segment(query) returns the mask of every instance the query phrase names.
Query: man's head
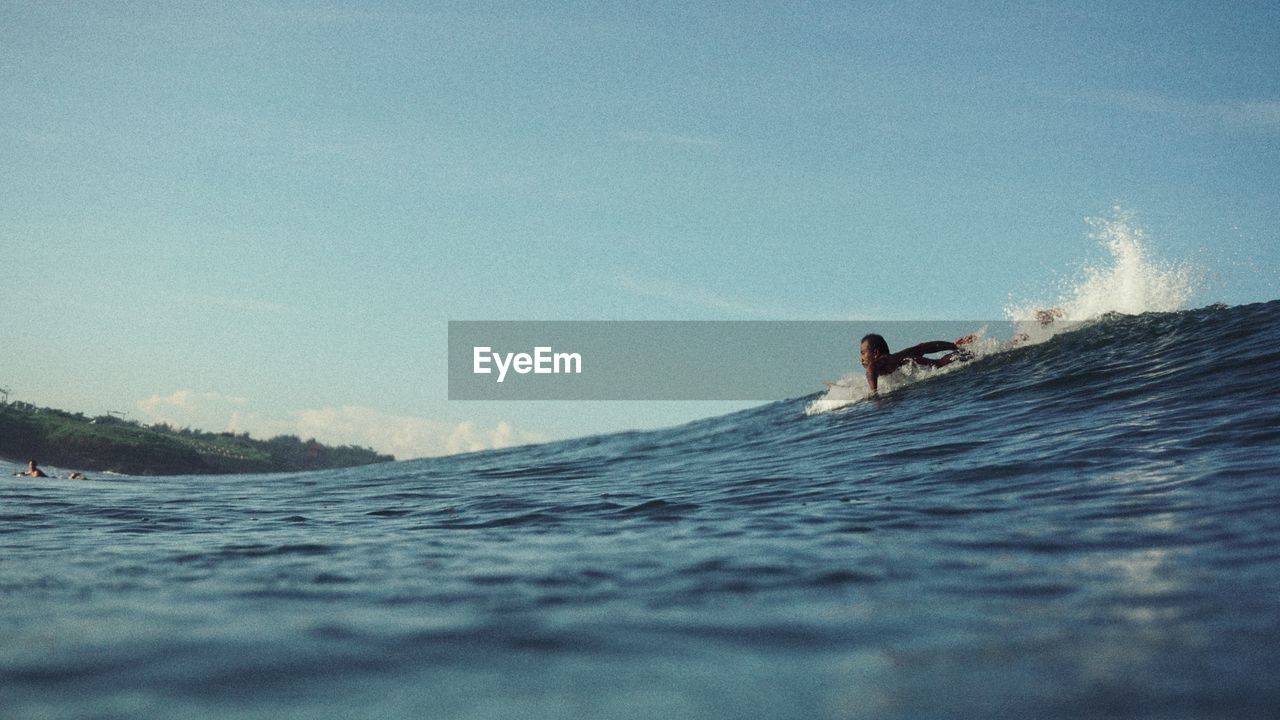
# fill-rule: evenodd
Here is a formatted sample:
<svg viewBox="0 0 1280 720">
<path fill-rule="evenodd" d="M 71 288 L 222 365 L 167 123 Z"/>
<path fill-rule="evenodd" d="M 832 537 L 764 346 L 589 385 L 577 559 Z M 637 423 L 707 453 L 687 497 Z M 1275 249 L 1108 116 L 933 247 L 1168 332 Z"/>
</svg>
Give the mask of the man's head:
<svg viewBox="0 0 1280 720">
<path fill-rule="evenodd" d="M 879 357 L 885 355 L 889 355 L 890 351 L 884 338 L 878 334 L 871 333 L 864 336 L 860 343 L 860 360 L 863 367 L 867 367 Z"/>
</svg>

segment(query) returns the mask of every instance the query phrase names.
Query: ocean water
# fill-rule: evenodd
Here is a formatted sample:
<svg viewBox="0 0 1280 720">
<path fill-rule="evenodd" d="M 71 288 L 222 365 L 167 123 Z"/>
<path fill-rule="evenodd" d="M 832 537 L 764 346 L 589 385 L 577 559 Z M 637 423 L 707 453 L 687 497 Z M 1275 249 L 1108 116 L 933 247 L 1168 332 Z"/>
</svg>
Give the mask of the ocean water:
<svg viewBox="0 0 1280 720">
<path fill-rule="evenodd" d="M 1280 489 L 1276 479 L 1280 428 L 1280 303 L 1113 317 L 835 411 L 806 415 L 814 395 L 673 428 L 341 471 L 275 476 L 5 480 L 0 525 L 0 716 L 8 718 L 727 717 L 1274 717 L 1280 702 Z"/>
<path fill-rule="evenodd" d="M 907 718 L 974 717 L 1264 718 L 1280 713 L 1280 353 L 1280 303 L 1147 312 L 1152 302 L 1180 303 L 1179 278 L 1140 267 L 1092 274 L 1060 303 L 1068 319 L 1093 319 L 1016 345 L 983 337 L 979 359 L 897 384 L 877 399 L 817 393 L 660 431 L 623 433 L 467 455 L 294 475 L 142 478 L 98 477 L 88 482 L 4 478 L 0 503 L 0 718 Z M 1128 286 L 1140 299 L 1122 315 L 1079 310 L 1136 273 L 1159 282 Z"/>
</svg>

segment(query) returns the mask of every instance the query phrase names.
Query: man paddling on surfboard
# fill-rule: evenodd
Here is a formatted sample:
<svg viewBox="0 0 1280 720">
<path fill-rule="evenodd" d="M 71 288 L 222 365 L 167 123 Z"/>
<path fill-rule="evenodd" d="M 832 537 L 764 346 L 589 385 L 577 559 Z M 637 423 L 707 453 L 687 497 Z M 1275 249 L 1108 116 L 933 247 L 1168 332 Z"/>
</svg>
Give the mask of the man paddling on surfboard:
<svg viewBox="0 0 1280 720">
<path fill-rule="evenodd" d="M 892 373 L 908 362 L 935 368 L 944 366 L 956 360 L 968 360 L 972 355 L 958 346 L 974 341 L 974 335 L 969 335 L 961 338 L 954 343 L 946 341 L 932 341 L 919 344 L 895 353 L 890 352 L 886 341 L 882 336 L 872 333 L 863 337 L 860 344 L 860 358 L 862 366 L 866 369 L 866 378 L 872 394 L 877 392 L 878 377 Z M 937 359 L 928 358 L 926 355 L 947 351 L 949 354 Z"/>
<path fill-rule="evenodd" d="M 37 461 L 31 459 L 28 463 L 28 469 L 24 472 L 17 472 L 12 475 L 19 476 L 41 478 L 49 477 L 38 467 Z"/>
</svg>

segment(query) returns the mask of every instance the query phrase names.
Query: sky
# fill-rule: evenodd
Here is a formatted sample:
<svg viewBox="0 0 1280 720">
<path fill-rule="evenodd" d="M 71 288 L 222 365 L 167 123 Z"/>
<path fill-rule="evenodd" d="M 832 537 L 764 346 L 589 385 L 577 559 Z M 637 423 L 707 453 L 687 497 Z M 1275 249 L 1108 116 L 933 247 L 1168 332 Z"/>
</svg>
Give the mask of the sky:
<svg viewBox="0 0 1280 720">
<path fill-rule="evenodd" d="M 412 457 L 683 422 L 743 405 L 675 402 L 449 402 L 445 347 L 449 320 L 892 320 L 998 318 L 1010 300 L 1045 296 L 1100 253 L 1086 220 L 1121 208 L 1143 227 L 1157 256 L 1199 267 L 1203 280 L 1192 305 L 1280 299 L 1280 7 L 1273 3 L 453 3 L 368 1 L 356 4 L 304 2 L 0 2 L 0 269 L 0 383 L 15 401 L 263 436 L 288 432 Z"/>
</svg>

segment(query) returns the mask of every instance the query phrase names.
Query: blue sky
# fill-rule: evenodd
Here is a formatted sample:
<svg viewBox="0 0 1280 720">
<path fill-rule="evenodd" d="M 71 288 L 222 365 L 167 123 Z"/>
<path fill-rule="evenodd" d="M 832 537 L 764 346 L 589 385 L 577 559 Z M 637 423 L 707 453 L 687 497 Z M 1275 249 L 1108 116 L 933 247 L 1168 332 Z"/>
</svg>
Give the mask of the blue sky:
<svg viewBox="0 0 1280 720">
<path fill-rule="evenodd" d="M 0 62 L 6 85 L 0 112 L 0 252 L 8 280 L 0 291 L 0 381 L 18 399 L 65 408 L 255 432 L 297 431 L 414 454 L 678 422 L 730 408 L 700 404 L 449 403 L 446 399 L 445 324 L 450 319 L 998 319 L 1009 298 L 1042 295 L 1099 253 L 1085 220 L 1119 205 L 1136 214 L 1159 257 L 1195 263 L 1206 277 L 1195 304 L 1260 302 L 1280 297 L 1280 8 L 1273 3 L 930 3 L 574 3 L 152 3 L 0 3 Z"/>
</svg>

